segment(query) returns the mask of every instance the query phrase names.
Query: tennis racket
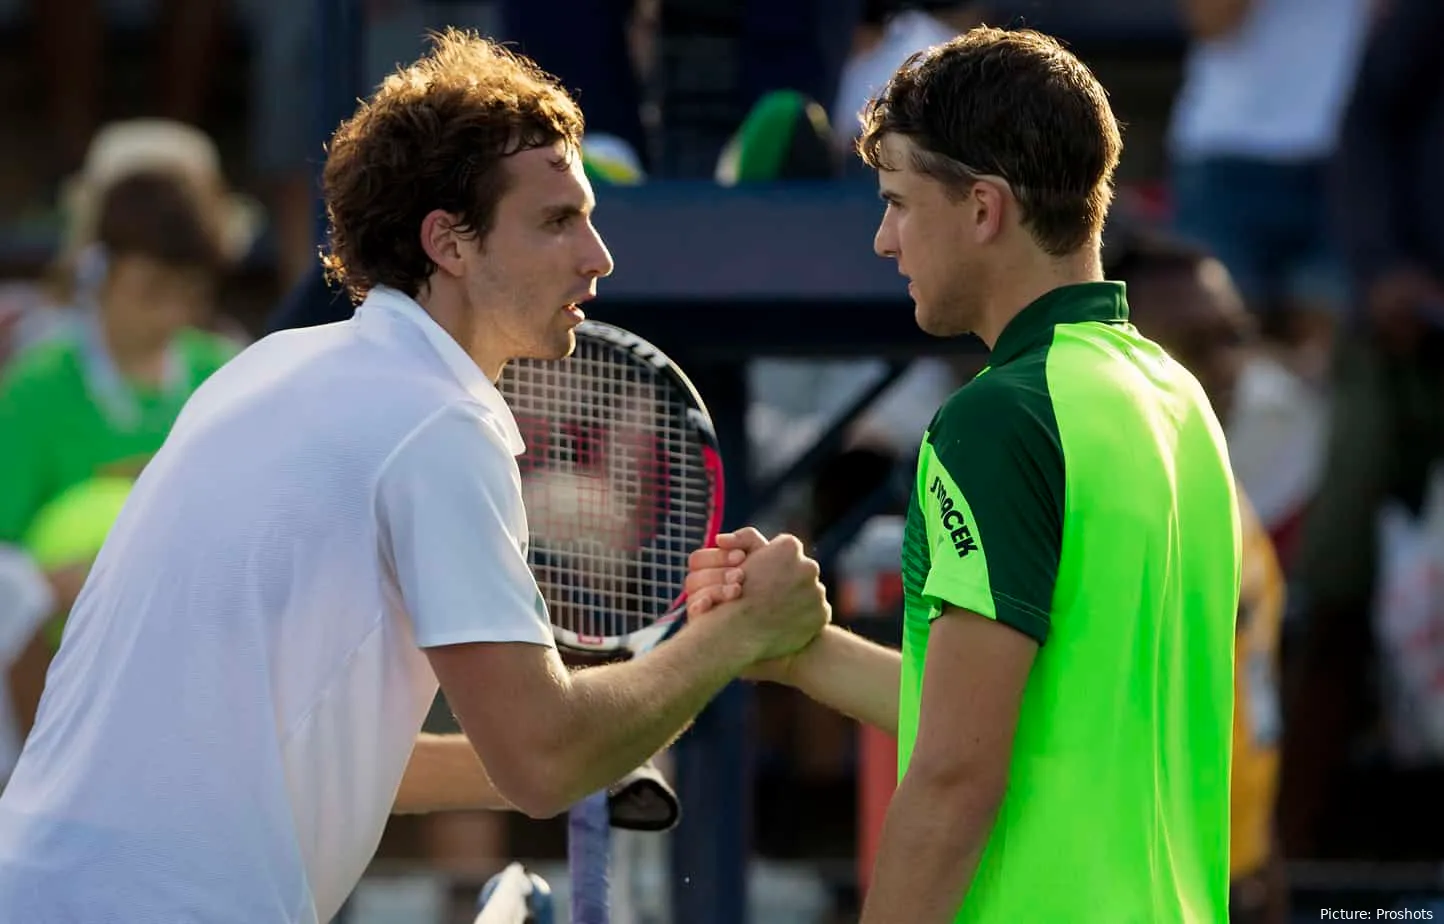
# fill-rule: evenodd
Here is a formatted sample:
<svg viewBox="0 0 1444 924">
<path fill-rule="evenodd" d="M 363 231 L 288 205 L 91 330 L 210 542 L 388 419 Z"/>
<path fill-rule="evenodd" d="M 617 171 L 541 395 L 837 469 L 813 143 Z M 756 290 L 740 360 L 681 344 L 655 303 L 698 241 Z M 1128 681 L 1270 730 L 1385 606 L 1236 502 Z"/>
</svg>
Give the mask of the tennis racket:
<svg viewBox="0 0 1444 924">
<path fill-rule="evenodd" d="M 574 664 L 628 659 L 645 653 L 678 629 L 686 616 L 685 580 L 691 551 L 713 544 L 720 527 L 723 507 L 723 469 L 713 424 L 701 397 L 681 369 L 653 345 L 623 328 L 588 320 L 576 328 L 576 349 L 570 358 L 556 361 L 522 360 L 509 363 L 498 384 L 516 419 L 528 448 L 519 460 L 529 531 L 527 556 L 549 611 L 558 647 Z M 568 815 L 568 854 L 573 924 L 607 924 L 611 833 L 607 793 L 601 791 L 575 806 Z"/>
</svg>

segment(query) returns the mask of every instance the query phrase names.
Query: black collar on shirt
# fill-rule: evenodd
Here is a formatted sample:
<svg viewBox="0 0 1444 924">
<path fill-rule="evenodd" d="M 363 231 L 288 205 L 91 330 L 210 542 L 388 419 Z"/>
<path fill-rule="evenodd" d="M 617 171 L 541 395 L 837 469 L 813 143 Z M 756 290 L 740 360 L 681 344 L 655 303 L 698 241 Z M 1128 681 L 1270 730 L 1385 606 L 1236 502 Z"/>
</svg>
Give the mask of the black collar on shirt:
<svg viewBox="0 0 1444 924">
<path fill-rule="evenodd" d="M 1028 305 L 1004 327 L 990 355 L 989 365 L 996 368 L 1027 352 L 1047 336 L 1051 337 L 1052 329 L 1058 325 L 1094 321 L 1109 323 L 1127 322 L 1128 314 L 1124 283 L 1105 281 L 1066 285 L 1049 291 Z"/>
</svg>

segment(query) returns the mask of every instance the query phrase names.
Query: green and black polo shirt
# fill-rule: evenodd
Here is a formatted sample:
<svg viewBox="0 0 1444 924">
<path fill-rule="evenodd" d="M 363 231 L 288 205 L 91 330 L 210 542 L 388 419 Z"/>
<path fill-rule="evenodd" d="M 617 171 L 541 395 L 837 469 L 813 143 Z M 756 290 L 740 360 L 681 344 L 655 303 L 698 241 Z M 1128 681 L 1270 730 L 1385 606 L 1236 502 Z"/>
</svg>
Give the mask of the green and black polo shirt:
<svg viewBox="0 0 1444 924">
<path fill-rule="evenodd" d="M 1004 329 L 983 372 L 952 396 L 935 416 L 923 440 L 904 541 L 905 624 L 899 726 L 899 774 L 905 775 L 917 735 L 931 624 L 949 605 L 1005 623 L 1041 645 L 1025 691 L 1005 797 L 970 892 L 956 920 L 978 924 L 1055 921 L 1158 924 L 1226 921 L 1229 866 L 1229 789 L 1235 621 L 1240 577 L 1240 528 L 1236 495 L 1221 428 L 1195 378 L 1131 326 L 1122 284 L 1094 283 L 1055 289 L 1026 308 Z"/>
</svg>

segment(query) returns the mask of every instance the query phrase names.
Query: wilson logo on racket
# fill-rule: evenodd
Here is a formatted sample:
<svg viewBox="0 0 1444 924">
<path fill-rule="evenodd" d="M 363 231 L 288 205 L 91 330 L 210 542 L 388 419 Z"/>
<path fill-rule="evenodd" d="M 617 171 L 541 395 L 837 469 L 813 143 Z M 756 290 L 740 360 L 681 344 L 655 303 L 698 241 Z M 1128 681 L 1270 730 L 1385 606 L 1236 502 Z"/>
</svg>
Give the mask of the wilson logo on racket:
<svg viewBox="0 0 1444 924">
<path fill-rule="evenodd" d="M 935 476 L 929 490 L 939 500 L 942 527 L 948 534 L 959 557 L 964 558 L 977 549 L 976 542 L 964 517 L 947 491 L 941 478 Z"/>
</svg>

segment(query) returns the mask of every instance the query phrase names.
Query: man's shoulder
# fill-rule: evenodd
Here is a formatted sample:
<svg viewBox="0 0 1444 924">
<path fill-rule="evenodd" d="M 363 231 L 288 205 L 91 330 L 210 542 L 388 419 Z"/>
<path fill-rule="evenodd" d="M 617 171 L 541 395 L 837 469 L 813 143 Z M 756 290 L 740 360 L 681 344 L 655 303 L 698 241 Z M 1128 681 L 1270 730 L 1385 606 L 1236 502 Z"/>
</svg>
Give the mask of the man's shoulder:
<svg viewBox="0 0 1444 924">
<path fill-rule="evenodd" d="M 497 412 L 469 396 L 452 398 L 435 404 L 427 412 L 415 416 L 414 423 L 397 439 L 388 467 L 399 465 L 428 467 L 431 460 L 442 454 L 467 459 L 478 473 L 509 473 L 514 467 L 514 457 L 509 448 L 505 425 Z"/>
<path fill-rule="evenodd" d="M 383 460 L 376 481 L 377 497 L 390 518 L 400 515 L 411 518 L 422 515 L 454 523 L 454 513 L 471 504 L 497 518 L 513 536 L 525 537 L 525 517 L 520 470 L 495 413 L 475 402 L 455 401 L 438 407 L 401 434 Z"/>
<path fill-rule="evenodd" d="M 450 402 L 468 399 L 466 388 L 422 352 L 390 338 L 369 335 L 353 320 L 271 333 L 245 348 L 226 366 L 231 375 L 249 380 L 262 373 L 274 382 L 284 380 L 286 387 L 298 393 L 313 393 L 367 407 L 376 417 L 397 413 L 424 416 Z M 208 338 L 194 343 L 197 349 L 219 358 L 226 346 Z"/>
<path fill-rule="evenodd" d="M 1030 382 L 1026 371 L 1020 372 L 1011 365 L 984 373 L 954 394 L 941 408 L 930 426 L 920 465 L 922 473 L 939 466 L 972 502 L 991 508 L 996 503 L 1022 503 L 1026 497 L 1062 497 L 1064 479 L 1064 458 L 1057 422 L 1046 387 Z"/>
<path fill-rule="evenodd" d="M 986 367 L 979 375 L 952 394 L 939 409 L 928 429 L 929 441 L 936 446 L 963 440 L 972 442 L 981 437 L 997 437 L 1005 434 L 1046 436 L 1057 429 L 1043 368 L 1044 354 L 1040 351 L 1035 358 L 1031 353 L 998 368 Z"/>
</svg>

